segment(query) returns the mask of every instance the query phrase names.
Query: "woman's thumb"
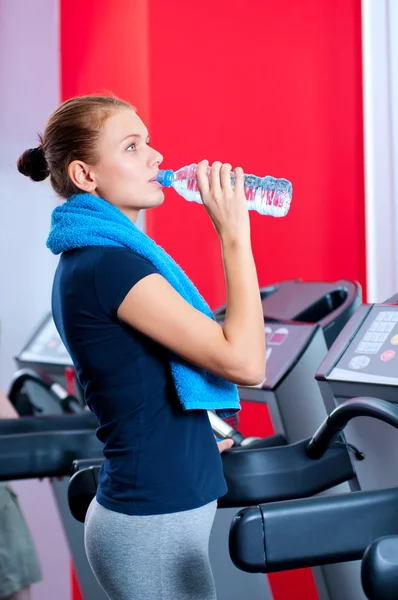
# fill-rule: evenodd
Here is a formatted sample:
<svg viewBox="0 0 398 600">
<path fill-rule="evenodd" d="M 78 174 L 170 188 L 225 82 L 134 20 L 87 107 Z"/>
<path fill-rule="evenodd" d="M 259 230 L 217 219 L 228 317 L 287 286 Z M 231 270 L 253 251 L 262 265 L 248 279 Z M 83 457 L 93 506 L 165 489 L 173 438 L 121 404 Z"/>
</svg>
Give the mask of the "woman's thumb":
<svg viewBox="0 0 398 600">
<path fill-rule="evenodd" d="M 218 446 L 220 453 L 232 447 L 234 444 L 233 440 L 229 439 L 226 439 L 218 443 Z"/>
</svg>

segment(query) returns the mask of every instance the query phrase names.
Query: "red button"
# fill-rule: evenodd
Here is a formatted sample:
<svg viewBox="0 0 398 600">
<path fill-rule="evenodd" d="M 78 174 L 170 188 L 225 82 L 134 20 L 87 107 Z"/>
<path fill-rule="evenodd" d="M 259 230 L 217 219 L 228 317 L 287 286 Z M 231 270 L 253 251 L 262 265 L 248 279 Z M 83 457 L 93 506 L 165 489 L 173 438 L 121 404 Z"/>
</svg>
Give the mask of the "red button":
<svg viewBox="0 0 398 600">
<path fill-rule="evenodd" d="M 388 350 L 384 352 L 383 353 L 381 356 L 381 360 L 386 361 L 388 361 L 394 358 L 395 354 L 395 351 L 393 350 Z"/>
</svg>

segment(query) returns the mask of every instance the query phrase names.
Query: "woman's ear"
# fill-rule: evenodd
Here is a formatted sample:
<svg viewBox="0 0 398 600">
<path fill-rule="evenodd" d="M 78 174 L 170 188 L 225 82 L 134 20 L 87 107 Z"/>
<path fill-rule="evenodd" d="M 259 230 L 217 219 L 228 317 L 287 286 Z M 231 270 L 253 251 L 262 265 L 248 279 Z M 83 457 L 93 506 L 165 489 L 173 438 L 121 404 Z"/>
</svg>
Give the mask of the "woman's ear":
<svg viewBox="0 0 398 600">
<path fill-rule="evenodd" d="M 96 187 L 96 183 L 90 168 L 87 164 L 79 160 L 75 160 L 70 163 L 68 167 L 68 174 L 70 178 L 74 185 L 80 189 L 85 192 L 91 193 L 95 191 Z"/>
</svg>

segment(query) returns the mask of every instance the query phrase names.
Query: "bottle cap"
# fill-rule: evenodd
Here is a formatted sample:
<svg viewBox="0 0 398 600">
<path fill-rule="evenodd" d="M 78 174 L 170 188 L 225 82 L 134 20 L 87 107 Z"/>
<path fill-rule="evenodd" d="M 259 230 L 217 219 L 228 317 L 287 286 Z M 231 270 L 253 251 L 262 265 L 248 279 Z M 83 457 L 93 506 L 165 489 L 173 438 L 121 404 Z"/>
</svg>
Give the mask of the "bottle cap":
<svg viewBox="0 0 398 600">
<path fill-rule="evenodd" d="M 173 170 L 159 170 L 157 176 L 157 181 L 162 185 L 165 187 L 171 187 L 171 186 L 174 181 L 174 174 Z"/>
</svg>

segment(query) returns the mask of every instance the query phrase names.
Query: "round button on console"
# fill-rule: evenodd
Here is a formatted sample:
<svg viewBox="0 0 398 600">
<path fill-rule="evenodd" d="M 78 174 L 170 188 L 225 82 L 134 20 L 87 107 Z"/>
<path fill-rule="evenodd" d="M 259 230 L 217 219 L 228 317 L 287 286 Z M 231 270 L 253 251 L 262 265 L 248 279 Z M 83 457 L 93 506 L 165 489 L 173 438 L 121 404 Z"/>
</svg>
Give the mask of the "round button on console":
<svg viewBox="0 0 398 600">
<path fill-rule="evenodd" d="M 384 361 L 388 361 L 394 358 L 395 354 L 395 351 L 390 349 L 391 350 L 385 350 L 387 351 L 383 352 L 380 358 Z"/>
</svg>

